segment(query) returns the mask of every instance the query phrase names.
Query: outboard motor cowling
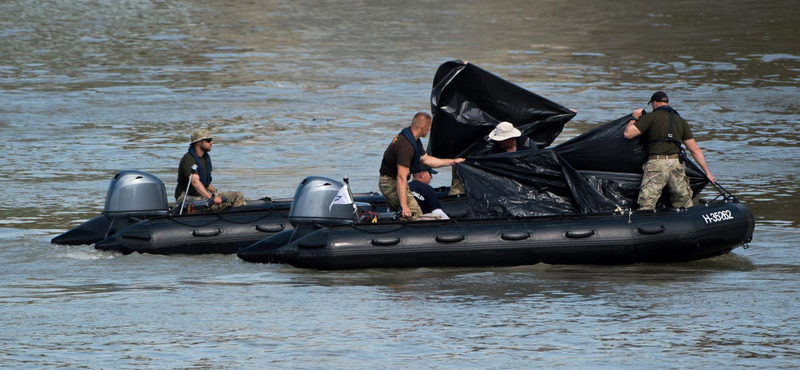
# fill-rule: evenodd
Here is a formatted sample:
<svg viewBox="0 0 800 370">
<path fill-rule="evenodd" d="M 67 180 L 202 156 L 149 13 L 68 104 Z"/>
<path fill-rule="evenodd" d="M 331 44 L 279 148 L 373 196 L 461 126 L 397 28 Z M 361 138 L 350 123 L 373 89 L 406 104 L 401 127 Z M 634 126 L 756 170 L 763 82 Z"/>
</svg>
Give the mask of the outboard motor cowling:
<svg viewBox="0 0 800 370">
<path fill-rule="evenodd" d="M 168 203 L 165 185 L 160 179 L 143 171 L 129 170 L 124 170 L 118 172 L 112 180 L 108 188 L 103 215 L 109 219 L 148 216 L 162 216 L 168 214 Z"/>
<path fill-rule="evenodd" d="M 273 261 L 273 252 L 320 229 L 331 225 L 352 224 L 358 220 L 356 207 L 355 203 L 339 204 L 332 203 L 341 190 L 345 189 L 343 184 L 329 178 L 317 176 L 309 176 L 299 184 L 293 198 L 289 214 L 289 220 L 294 229 L 278 233 L 273 235 L 237 252 L 238 257 L 246 261 L 268 263 Z"/>
<path fill-rule="evenodd" d="M 289 215 L 289 220 L 293 225 L 318 223 L 323 224 L 347 224 L 352 223 L 357 219 L 356 210 L 353 204 L 331 204 L 344 185 L 339 182 L 326 177 L 314 176 L 309 176 L 300 183 L 294 195 Z"/>
<path fill-rule="evenodd" d="M 154 176 L 142 171 L 124 170 L 117 173 L 112 180 L 108 188 L 103 214 L 80 225 L 52 239 L 52 243 L 58 244 L 71 245 L 91 244 L 96 243 L 132 225 L 150 217 L 166 215 L 168 211 L 168 205 L 165 186 L 161 180 Z"/>
</svg>

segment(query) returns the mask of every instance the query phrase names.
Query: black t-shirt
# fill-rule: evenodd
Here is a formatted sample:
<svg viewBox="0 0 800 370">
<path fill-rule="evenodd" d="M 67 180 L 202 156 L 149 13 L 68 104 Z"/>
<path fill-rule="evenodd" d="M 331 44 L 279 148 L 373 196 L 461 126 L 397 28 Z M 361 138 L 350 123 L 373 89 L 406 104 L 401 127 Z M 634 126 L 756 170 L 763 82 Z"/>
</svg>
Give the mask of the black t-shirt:
<svg viewBox="0 0 800 370">
<path fill-rule="evenodd" d="M 436 209 L 441 208 L 436 192 L 430 185 L 414 180 L 409 183 L 409 189 L 419 205 L 423 213 L 429 213 Z"/>
<path fill-rule="evenodd" d="M 653 155 L 661 155 L 678 154 L 679 150 L 677 144 L 670 142 L 661 142 L 651 143 L 652 140 L 661 139 L 666 139 L 669 132 L 669 111 L 661 109 L 642 116 L 634 125 L 642 134 L 647 141 L 648 154 Z M 673 138 L 683 143 L 685 141 L 693 138 L 692 132 L 687 122 L 677 114 L 673 113 Z"/>
<path fill-rule="evenodd" d="M 190 152 L 187 152 L 183 157 L 180 162 L 178 170 L 178 177 L 177 179 L 178 183 L 175 190 L 175 198 L 178 198 L 182 193 L 186 191 L 187 186 L 189 183 L 189 177 L 192 173 L 191 168 L 193 165 L 197 164 Z M 193 186 L 189 187 L 188 195 L 193 196 L 199 196 L 200 194 L 195 190 Z M 198 166 L 197 174 L 204 170 L 205 163 L 200 163 Z"/>
<path fill-rule="evenodd" d="M 404 136 L 400 134 L 397 134 L 390 145 L 386 149 L 382 160 L 379 172 L 382 175 L 388 176 L 393 178 L 397 177 L 397 165 L 402 165 L 410 168 L 415 154 L 415 149 L 411 142 Z"/>
</svg>

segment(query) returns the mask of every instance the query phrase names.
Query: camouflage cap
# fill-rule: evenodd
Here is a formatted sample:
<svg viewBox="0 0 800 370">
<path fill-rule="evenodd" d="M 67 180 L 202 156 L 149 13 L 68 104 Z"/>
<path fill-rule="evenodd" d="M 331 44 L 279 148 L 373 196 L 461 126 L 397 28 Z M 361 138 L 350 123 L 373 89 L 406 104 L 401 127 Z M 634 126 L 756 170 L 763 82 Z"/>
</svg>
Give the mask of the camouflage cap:
<svg viewBox="0 0 800 370">
<path fill-rule="evenodd" d="M 206 129 L 198 129 L 194 131 L 193 131 L 191 135 L 191 143 L 194 143 L 198 141 L 206 139 L 211 137 L 210 131 Z"/>
</svg>

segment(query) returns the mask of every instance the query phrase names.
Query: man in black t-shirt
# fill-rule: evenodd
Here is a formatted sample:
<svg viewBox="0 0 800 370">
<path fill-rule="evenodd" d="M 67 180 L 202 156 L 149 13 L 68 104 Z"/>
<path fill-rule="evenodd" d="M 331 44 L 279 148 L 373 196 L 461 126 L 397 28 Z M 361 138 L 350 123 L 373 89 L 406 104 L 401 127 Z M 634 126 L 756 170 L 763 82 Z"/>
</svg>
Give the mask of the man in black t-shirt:
<svg viewBox="0 0 800 370">
<path fill-rule="evenodd" d="M 413 196 L 421 209 L 423 213 L 422 218 L 441 219 L 450 219 L 442 210 L 436 192 L 430 185 L 432 179 L 432 175 L 439 172 L 426 166 L 422 165 L 413 175 L 413 179 L 409 184 L 409 188 Z"/>
<path fill-rule="evenodd" d="M 391 211 L 401 211 L 402 220 L 415 220 L 422 214 L 408 188 L 408 181 L 411 171 L 418 168 L 422 164 L 436 168 L 455 164 L 463 162 L 464 158 L 450 159 L 440 159 L 429 155 L 424 151 L 420 138 L 426 137 L 430 130 L 432 122 L 431 116 L 424 112 L 418 112 L 413 118 L 410 126 L 404 129 L 396 135 L 385 151 L 380 168 L 379 188 L 386 200 L 388 207 Z"/>
</svg>

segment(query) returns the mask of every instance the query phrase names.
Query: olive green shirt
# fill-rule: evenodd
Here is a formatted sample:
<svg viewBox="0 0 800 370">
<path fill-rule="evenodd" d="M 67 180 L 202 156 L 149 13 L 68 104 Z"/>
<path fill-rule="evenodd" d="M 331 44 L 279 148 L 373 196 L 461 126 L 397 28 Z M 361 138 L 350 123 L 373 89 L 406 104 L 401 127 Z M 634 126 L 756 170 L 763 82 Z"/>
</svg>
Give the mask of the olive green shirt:
<svg viewBox="0 0 800 370">
<path fill-rule="evenodd" d="M 177 185 L 175 191 L 175 197 L 176 199 L 185 192 L 189 183 L 189 177 L 192 173 L 191 167 L 196 164 L 198 165 L 198 173 L 205 170 L 205 163 L 201 156 L 200 158 L 203 163 L 197 164 L 192 155 L 187 152 L 181 160 L 178 169 Z M 189 186 L 188 196 L 198 196 L 200 195 L 193 186 Z"/>
<path fill-rule="evenodd" d="M 657 139 L 666 139 L 669 131 L 669 119 L 670 113 L 666 110 L 654 110 L 656 111 L 643 115 L 634 125 L 642 133 L 643 137 L 647 140 L 646 144 L 650 155 L 666 155 L 679 153 L 679 148 L 675 143 L 669 142 L 651 142 Z M 677 113 L 673 113 L 673 138 L 682 143 L 687 140 L 693 139 L 693 134 L 687 122 L 681 117 Z"/>
</svg>

